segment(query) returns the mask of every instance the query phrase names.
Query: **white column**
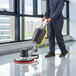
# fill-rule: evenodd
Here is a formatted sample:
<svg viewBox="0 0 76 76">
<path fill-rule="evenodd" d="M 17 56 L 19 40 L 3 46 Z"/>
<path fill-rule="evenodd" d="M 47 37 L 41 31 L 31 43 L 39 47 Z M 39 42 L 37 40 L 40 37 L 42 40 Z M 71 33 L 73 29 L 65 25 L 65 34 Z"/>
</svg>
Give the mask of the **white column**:
<svg viewBox="0 0 76 76">
<path fill-rule="evenodd" d="M 69 9 L 70 11 L 69 10 L 70 15 L 70 34 L 75 41 L 76 39 L 76 15 L 75 17 L 76 13 L 76 0 L 70 0 L 70 5 L 69 3 L 70 7 Z"/>
</svg>

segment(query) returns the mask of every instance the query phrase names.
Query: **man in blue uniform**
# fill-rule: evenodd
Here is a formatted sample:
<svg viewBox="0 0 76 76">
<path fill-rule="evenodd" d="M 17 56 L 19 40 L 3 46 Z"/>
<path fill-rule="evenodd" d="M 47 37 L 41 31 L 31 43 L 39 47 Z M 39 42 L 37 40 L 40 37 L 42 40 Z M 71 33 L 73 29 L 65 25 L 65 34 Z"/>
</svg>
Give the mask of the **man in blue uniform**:
<svg viewBox="0 0 76 76">
<path fill-rule="evenodd" d="M 50 27 L 51 25 L 50 29 L 51 33 L 50 31 L 49 43 L 49 47 L 50 51 L 45 57 L 48 57 L 55 56 L 55 36 L 57 41 L 57 42 L 61 51 L 60 57 L 64 57 L 68 52 L 66 49 L 63 38 L 61 31 L 62 33 L 63 21 L 63 17 L 62 12 L 64 5 L 64 0 L 47 0 L 48 3 L 47 8 L 47 9 L 44 16 L 42 20 L 44 21 L 47 17 L 48 18 L 48 22 L 50 22 Z"/>
</svg>

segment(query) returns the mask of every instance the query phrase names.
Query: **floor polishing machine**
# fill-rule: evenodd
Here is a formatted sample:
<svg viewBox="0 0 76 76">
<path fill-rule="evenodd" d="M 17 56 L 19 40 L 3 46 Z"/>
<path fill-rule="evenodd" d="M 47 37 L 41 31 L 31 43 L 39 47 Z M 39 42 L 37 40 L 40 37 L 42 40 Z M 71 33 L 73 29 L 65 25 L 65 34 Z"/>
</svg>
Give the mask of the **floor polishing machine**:
<svg viewBox="0 0 76 76">
<path fill-rule="evenodd" d="M 28 48 L 22 49 L 20 52 L 20 57 L 18 59 L 14 59 L 14 63 L 24 64 L 28 63 L 32 63 L 36 60 L 34 59 L 38 59 L 39 57 L 39 55 L 37 54 L 33 54 L 36 53 L 38 51 L 39 45 L 40 47 L 43 43 L 46 37 L 47 33 L 46 27 L 47 23 L 47 20 L 43 21 L 46 23 L 44 25 L 42 21 L 42 23 L 41 27 L 35 29 L 35 30 L 32 37 L 33 44 L 33 48 L 31 54 L 28 54 L 28 50 L 30 50 Z"/>
</svg>

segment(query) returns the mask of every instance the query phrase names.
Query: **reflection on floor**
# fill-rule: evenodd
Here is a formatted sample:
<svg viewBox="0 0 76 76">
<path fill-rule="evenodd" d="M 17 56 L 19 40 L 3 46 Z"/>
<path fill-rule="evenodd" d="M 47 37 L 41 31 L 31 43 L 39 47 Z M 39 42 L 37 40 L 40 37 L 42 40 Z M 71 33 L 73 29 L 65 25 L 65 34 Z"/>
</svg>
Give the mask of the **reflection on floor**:
<svg viewBox="0 0 76 76">
<path fill-rule="evenodd" d="M 38 52 L 39 54 L 39 59 L 34 62 L 35 63 L 29 64 L 17 64 L 13 63 L 13 59 L 18 57 L 19 55 L 19 53 L 10 54 L 8 55 L 0 56 L 0 76 L 76 76 L 76 61 L 75 63 L 76 58 L 76 54 L 69 54 L 65 57 L 61 58 L 60 59 L 58 55 L 57 55 L 54 57 L 45 58 L 45 56 L 47 53 L 45 46 L 44 48 L 40 48 Z M 68 42 L 70 43 L 66 43 L 67 49 L 69 52 L 75 52 L 76 48 L 76 42 Z M 57 47 L 56 45 L 56 53 L 60 53 L 60 51 Z"/>
</svg>

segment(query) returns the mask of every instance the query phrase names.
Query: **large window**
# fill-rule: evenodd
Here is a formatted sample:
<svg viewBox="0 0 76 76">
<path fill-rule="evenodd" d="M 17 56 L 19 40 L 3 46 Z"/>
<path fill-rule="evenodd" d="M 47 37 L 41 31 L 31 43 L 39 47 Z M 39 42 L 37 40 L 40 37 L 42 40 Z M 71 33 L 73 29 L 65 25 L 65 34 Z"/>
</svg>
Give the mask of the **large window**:
<svg viewBox="0 0 76 76">
<path fill-rule="evenodd" d="M 19 42 L 24 40 L 28 40 L 32 38 L 33 33 L 35 29 L 36 28 L 41 26 L 41 20 L 43 16 L 44 12 L 45 14 L 47 4 L 46 1 L 48 0 L 0 0 L 0 43 L 11 42 Z M 63 35 L 67 35 L 68 34 L 67 31 L 69 32 L 69 28 L 68 30 L 69 24 L 69 11 L 68 13 L 69 9 L 69 1 L 66 1 L 65 4 L 63 12 L 64 16 L 64 22 L 63 33 L 62 31 Z"/>
</svg>

